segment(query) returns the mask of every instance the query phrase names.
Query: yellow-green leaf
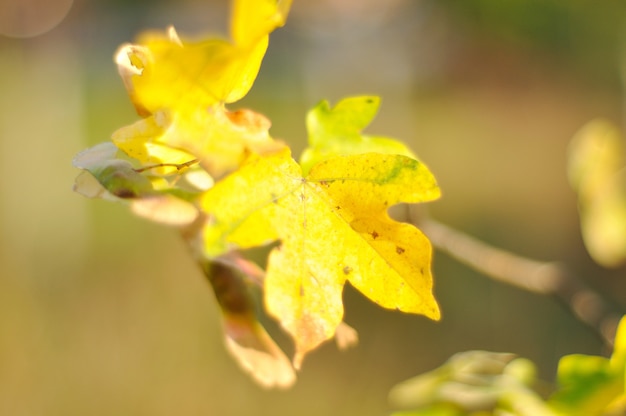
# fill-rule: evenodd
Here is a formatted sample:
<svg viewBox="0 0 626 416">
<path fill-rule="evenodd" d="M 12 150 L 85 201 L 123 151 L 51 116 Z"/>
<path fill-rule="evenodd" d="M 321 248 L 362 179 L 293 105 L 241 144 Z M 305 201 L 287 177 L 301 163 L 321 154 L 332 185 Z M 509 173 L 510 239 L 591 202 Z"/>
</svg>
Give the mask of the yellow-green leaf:
<svg viewBox="0 0 626 416">
<path fill-rule="evenodd" d="M 251 247 L 280 239 L 281 245 L 270 253 L 265 286 L 265 307 L 292 336 L 296 344 L 295 362 L 297 367 L 306 353 L 333 336 L 343 316 L 342 289 L 347 280 L 368 297 L 384 307 L 439 318 L 439 310 L 432 293 L 432 278 L 430 272 L 431 247 L 429 242 L 415 227 L 391 220 L 386 213 L 388 207 L 399 202 L 421 202 L 438 198 L 439 191 L 432 174 L 418 161 L 399 155 L 366 154 L 329 159 L 314 168 L 307 177 L 303 177 L 299 167 L 286 150 L 269 156 L 255 157 L 206 193 L 201 206 L 211 217 L 204 233 L 206 254 L 214 257 L 235 247 Z"/>
<path fill-rule="evenodd" d="M 582 232 L 585 244 L 591 256 L 600 264 L 610 267 L 617 266 L 626 260 L 626 164 L 623 139 L 615 126 L 605 120 L 596 120 L 586 125 L 574 138 L 570 146 L 568 170 L 571 184 L 578 193 Z"/>
<path fill-rule="evenodd" d="M 603 357 L 574 354 L 561 358 L 558 368 L 558 381 L 561 387 L 551 399 L 551 404 L 556 410 L 568 415 L 574 416 L 578 415 L 583 416 L 594 414 L 598 414 L 616 398 L 623 390 L 623 375 L 618 375 L 610 365 L 609 360 Z"/>
<path fill-rule="evenodd" d="M 615 340 L 615 348 L 611 358 L 578 354 L 567 355 L 560 359 L 557 375 L 558 381 L 560 387 L 550 399 L 551 406 L 561 414 L 570 416 L 600 414 L 607 409 L 619 407 L 623 412 L 626 408 L 625 380 L 626 332 L 626 318 L 623 317 L 619 325 Z"/>
<path fill-rule="evenodd" d="M 309 140 L 309 147 L 304 150 L 300 160 L 304 172 L 307 173 L 312 166 L 330 157 L 374 152 L 388 154 L 399 154 L 414 158 L 414 153 L 401 142 L 391 138 L 366 135 L 360 132 L 368 126 L 375 116 L 380 105 L 380 98 L 375 96 L 358 96 L 343 99 L 332 108 L 327 101 L 323 101 L 307 113 L 306 122 Z"/>
<path fill-rule="evenodd" d="M 263 116 L 248 110 L 241 110 L 230 112 L 221 107 L 213 107 L 209 109 L 199 108 L 185 112 L 172 113 L 168 115 L 162 112 L 158 112 L 129 126 L 124 127 L 115 132 L 112 137 L 113 142 L 129 156 L 144 163 L 160 163 L 181 164 L 197 158 L 201 166 L 214 177 L 218 177 L 237 168 L 242 162 L 248 152 L 264 153 L 273 151 L 285 146 L 282 142 L 274 141 L 269 134 L 270 122 Z"/>
<path fill-rule="evenodd" d="M 120 198 L 134 198 L 153 195 L 155 194 L 151 181 L 139 173 L 135 171 L 131 163 L 127 161 L 116 158 L 117 148 L 110 143 L 102 143 L 85 150 L 76 155 L 72 162 L 74 166 L 89 172 L 110 195 Z M 85 196 L 99 196 L 97 192 L 93 195 L 91 189 L 85 191 L 79 187 L 80 184 L 91 185 L 87 182 L 80 181 L 76 183 L 75 190 Z"/>
</svg>

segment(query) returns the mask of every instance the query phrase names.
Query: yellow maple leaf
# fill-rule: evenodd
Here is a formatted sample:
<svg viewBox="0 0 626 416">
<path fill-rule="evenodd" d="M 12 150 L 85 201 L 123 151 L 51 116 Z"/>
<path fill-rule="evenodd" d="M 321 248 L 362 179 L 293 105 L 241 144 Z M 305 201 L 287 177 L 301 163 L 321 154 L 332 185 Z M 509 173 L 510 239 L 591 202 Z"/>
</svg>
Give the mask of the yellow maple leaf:
<svg viewBox="0 0 626 416">
<path fill-rule="evenodd" d="M 430 171 L 419 161 L 401 155 L 365 154 L 332 158 L 316 165 L 305 178 L 287 149 L 264 157 L 255 156 L 237 171 L 218 183 L 202 197 L 201 207 L 212 217 L 204 230 L 205 255 L 212 257 L 233 249 L 257 246 L 279 239 L 282 243 L 270 253 L 264 288 L 266 309 L 294 339 L 296 346 L 294 364 L 297 368 L 306 354 L 334 335 L 343 317 L 342 291 L 347 280 L 371 300 L 384 307 L 439 319 L 440 313 L 432 292 L 432 279 L 430 271 L 431 247 L 427 238 L 414 226 L 394 221 L 386 214 L 389 207 L 400 202 L 415 203 L 437 199 L 440 191 Z"/>
<path fill-rule="evenodd" d="M 125 44 L 120 47 L 115 58 L 120 73 L 137 112 L 145 118 L 116 132 L 111 139 L 118 147 L 130 156 L 144 163 L 182 163 L 184 159 L 199 159 L 209 173 L 218 176 L 237 167 L 246 151 L 274 151 L 278 145 L 268 136 L 269 121 L 249 110 L 243 118 L 226 110 L 224 104 L 238 101 L 249 91 L 257 75 L 268 45 L 269 33 L 284 24 L 291 1 L 261 0 L 236 0 L 234 6 L 231 28 L 231 40 L 212 38 L 196 41 L 180 38 L 172 27 L 165 33 L 152 32 L 141 35 L 137 45 Z"/>
<path fill-rule="evenodd" d="M 268 45 L 269 33 L 284 24 L 291 1 L 261 0 L 236 0 L 233 4 L 233 12 L 231 22 L 231 40 L 212 38 L 196 41 L 179 37 L 172 27 L 166 33 L 148 32 L 141 35 L 136 45 L 126 44 L 121 46 L 116 54 L 116 61 L 121 75 L 140 114 L 147 115 L 163 109 L 194 107 L 206 107 L 219 103 L 229 103 L 241 99 L 250 89 L 256 77 Z"/>
</svg>

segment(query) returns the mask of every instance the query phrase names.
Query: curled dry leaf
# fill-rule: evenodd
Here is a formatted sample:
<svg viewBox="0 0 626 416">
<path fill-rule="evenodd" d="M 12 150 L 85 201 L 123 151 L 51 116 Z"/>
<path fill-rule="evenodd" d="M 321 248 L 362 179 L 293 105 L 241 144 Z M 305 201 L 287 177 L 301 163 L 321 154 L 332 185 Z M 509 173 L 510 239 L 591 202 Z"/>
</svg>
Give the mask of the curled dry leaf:
<svg viewBox="0 0 626 416">
<path fill-rule="evenodd" d="M 131 201 L 131 210 L 137 215 L 156 222 L 168 225 L 179 226 L 189 225 L 195 221 L 199 214 L 198 209 L 192 204 L 188 202 L 169 194 L 161 194 L 157 195 L 138 199 Z"/>
<path fill-rule="evenodd" d="M 255 302 L 249 293 L 245 278 L 242 274 L 242 269 L 236 266 L 236 257 L 229 254 L 223 258 L 219 258 L 209 261 L 203 261 L 203 269 L 212 287 L 221 310 L 223 319 L 226 346 L 228 350 L 242 368 L 251 375 L 254 380 L 264 387 L 274 387 L 285 388 L 290 386 L 296 381 L 295 372 L 288 358 L 267 333 L 255 316 Z M 246 264 L 244 270 L 250 269 L 250 265 Z"/>
<path fill-rule="evenodd" d="M 262 386 L 268 388 L 287 388 L 294 384 L 296 380 L 295 372 L 289 359 L 271 338 L 259 323 L 249 320 L 240 320 L 225 316 L 224 321 L 225 340 L 226 348 L 240 366 L 257 382 Z"/>
</svg>

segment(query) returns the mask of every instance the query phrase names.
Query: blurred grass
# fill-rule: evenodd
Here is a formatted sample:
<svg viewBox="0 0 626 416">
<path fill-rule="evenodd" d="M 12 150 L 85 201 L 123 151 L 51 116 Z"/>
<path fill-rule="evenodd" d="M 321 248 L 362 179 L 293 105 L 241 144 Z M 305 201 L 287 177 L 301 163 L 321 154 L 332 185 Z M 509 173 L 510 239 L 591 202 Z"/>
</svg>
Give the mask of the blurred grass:
<svg viewBox="0 0 626 416">
<path fill-rule="evenodd" d="M 378 309 L 348 287 L 345 298 L 347 321 L 359 330 L 362 344 L 356 349 L 342 354 L 329 344 L 307 359 L 296 388 L 287 392 L 264 392 L 239 371 L 223 349 L 216 306 L 211 293 L 174 231 L 132 217 L 123 206 L 85 199 L 70 190 L 76 172 L 70 165 L 73 155 L 87 146 L 107 139 L 111 132 L 135 118 L 111 59 L 116 46 L 142 28 L 174 23 L 182 30 L 195 28 L 223 6 L 191 1 L 176 4 L 164 1 L 157 5 L 78 2 L 65 23 L 45 36 L 28 40 L 0 40 L 0 237 L 0 415 L 241 415 L 387 414 L 386 395 L 392 384 L 439 365 L 453 353 L 473 348 L 515 352 L 539 362 L 542 377 L 552 377 L 558 358 L 565 353 L 601 353 L 601 345 L 593 335 L 551 301 L 496 284 L 438 254 L 435 259 L 436 294 L 444 311 L 441 323 Z M 453 23 L 458 10 L 430 2 L 392 2 L 397 9 L 364 14 L 361 21 L 334 14 L 330 5 L 295 2 L 292 22 L 275 35 L 256 86 L 241 104 L 262 112 L 272 119 L 274 136 L 295 141 L 296 156 L 305 143 L 304 111 L 324 97 L 335 101 L 345 94 L 375 93 L 383 96 L 382 111 L 369 131 L 405 139 L 437 175 L 445 197 L 429 207 L 434 216 L 507 249 L 544 260 L 565 260 L 600 290 L 625 306 L 624 270 L 606 272 L 591 263 L 580 242 L 574 196 L 565 180 L 565 149 L 572 134 L 589 119 L 601 115 L 618 121 L 622 110 L 620 86 L 610 82 L 617 66 L 596 67 L 600 75 L 579 70 L 576 59 L 555 59 L 537 38 L 519 48 L 485 22 L 472 20 L 484 29 L 479 36 Z M 577 51 L 577 26 L 570 26 L 571 50 Z"/>
</svg>

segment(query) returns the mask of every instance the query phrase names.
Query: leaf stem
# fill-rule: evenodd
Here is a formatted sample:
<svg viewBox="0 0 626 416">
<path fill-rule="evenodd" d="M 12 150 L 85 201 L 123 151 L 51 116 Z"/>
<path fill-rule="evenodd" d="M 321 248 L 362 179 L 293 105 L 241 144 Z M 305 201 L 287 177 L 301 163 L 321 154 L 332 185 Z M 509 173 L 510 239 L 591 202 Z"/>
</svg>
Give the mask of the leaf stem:
<svg viewBox="0 0 626 416">
<path fill-rule="evenodd" d="M 174 167 L 179 171 L 192 165 L 199 162 L 199 159 L 194 159 L 180 164 L 170 163 L 163 163 L 146 166 L 141 168 L 133 169 L 136 173 L 141 173 L 148 170 L 164 167 Z"/>
<path fill-rule="evenodd" d="M 419 227 L 429 238 L 435 247 L 461 262 L 493 279 L 534 293 L 553 296 L 561 303 L 567 307 L 574 316 L 593 330 L 608 347 L 612 348 L 617 325 L 622 315 L 601 296 L 592 289 L 582 280 L 567 270 L 562 264 L 555 262 L 544 262 L 526 258 L 492 246 L 430 218 L 424 218 L 419 221 Z"/>
</svg>

